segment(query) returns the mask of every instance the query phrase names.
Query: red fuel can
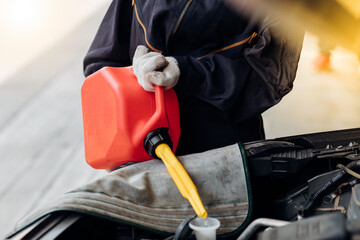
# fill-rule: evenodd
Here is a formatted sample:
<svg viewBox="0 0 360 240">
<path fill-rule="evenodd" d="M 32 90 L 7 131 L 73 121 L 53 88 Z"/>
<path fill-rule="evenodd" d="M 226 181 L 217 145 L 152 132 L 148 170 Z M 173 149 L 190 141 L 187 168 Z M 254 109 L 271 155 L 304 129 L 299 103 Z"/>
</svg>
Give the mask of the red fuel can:
<svg viewBox="0 0 360 240">
<path fill-rule="evenodd" d="M 180 135 L 180 122 L 178 100 L 175 91 L 171 89 L 164 91 L 163 87 L 155 86 L 155 92 L 147 92 L 139 85 L 131 67 L 104 67 L 86 78 L 81 89 L 85 153 L 85 157 L 88 164 L 94 168 L 99 169 L 110 169 L 131 162 L 138 162 L 152 159 L 145 150 L 143 146 L 144 139 L 149 132 L 161 127 L 167 128 L 173 144 L 173 152 L 175 152 Z"/>
</svg>

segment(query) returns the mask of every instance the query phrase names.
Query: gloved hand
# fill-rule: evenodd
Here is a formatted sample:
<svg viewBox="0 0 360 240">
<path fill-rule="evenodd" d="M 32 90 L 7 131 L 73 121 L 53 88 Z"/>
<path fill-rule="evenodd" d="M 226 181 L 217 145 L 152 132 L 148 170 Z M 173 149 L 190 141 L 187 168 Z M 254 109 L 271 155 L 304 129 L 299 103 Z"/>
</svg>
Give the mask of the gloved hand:
<svg viewBox="0 0 360 240">
<path fill-rule="evenodd" d="M 180 74 L 180 72 L 177 61 L 174 57 L 166 57 L 159 53 L 155 52 L 149 52 L 148 48 L 142 45 L 139 45 L 136 50 L 133 59 L 133 67 L 134 73 L 137 77 L 139 84 L 147 91 L 154 91 L 154 85 L 164 86 L 166 90 L 173 87 L 177 84 Z"/>
</svg>

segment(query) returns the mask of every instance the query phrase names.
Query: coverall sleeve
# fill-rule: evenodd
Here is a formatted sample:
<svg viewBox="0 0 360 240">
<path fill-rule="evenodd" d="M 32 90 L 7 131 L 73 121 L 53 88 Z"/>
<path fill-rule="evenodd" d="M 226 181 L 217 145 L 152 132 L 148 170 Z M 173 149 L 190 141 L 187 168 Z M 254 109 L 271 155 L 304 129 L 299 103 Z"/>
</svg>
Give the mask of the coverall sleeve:
<svg viewBox="0 0 360 240">
<path fill-rule="evenodd" d="M 248 119 L 260 114 L 280 101 L 284 95 L 291 91 L 296 74 L 299 59 L 302 46 L 304 31 L 299 31 L 297 35 L 290 38 L 284 34 L 274 33 L 272 28 L 269 25 L 262 28 L 259 33 L 259 37 L 256 43 L 251 47 L 245 49 L 243 53 L 236 58 L 230 57 L 225 54 L 218 54 L 210 55 L 199 60 L 195 58 L 186 56 L 175 56 L 179 64 L 181 75 L 178 83 L 175 87 L 175 90 L 184 94 L 189 94 L 211 105 L 224 113 L 231 121 L 238 122 Z"/>
<path fill-rule="evenodd" d="M 84 67 L 84 75 L 87 76 L 91 74 L 105 66 L 121 67 L 131 65 L 131 60 L 129 56 L 130 34 L 132 11 L 131 1 L 127 0 L 114 0 L 111 4 L 105 16 L 102 21 L 88 52 L 84 59 L 83 65 Z"/>
</svg>

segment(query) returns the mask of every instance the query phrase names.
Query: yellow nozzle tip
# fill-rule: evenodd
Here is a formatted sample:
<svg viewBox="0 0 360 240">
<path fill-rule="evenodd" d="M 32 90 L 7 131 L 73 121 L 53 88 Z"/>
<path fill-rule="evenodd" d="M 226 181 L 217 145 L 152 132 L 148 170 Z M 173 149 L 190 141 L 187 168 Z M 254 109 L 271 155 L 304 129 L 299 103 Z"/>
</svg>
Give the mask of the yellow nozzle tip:
<svg viewBox="0 0 360 240">
<path fill-rule="evenodd" d="M 200 218 L 205 219 L 207 218 L 207 212 L 206 211 L 198 215 Z"/>
<path fill-rule="evenodd" d="M 201 200 L 199 196 L 196 188 L 192 188 L 189 193 L 188 199 L 190 203 L 193 207 L 198 217 L 205 219 L 207 217 L 207 213 Z"/>
</svg>

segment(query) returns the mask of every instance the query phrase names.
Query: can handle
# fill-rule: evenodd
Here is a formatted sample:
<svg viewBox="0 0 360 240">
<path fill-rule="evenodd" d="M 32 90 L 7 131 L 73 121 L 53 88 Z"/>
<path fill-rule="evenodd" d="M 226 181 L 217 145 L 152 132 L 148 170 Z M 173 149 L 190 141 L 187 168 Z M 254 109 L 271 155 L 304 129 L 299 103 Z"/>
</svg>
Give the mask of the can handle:
<svg viewBox="0 0 360 240">
<path fill-rule="evenodd" d="M 154 127 L 153 127 L 158 120 L 161 119 L 160 124 L 161 125 L 155 128 L 166 127 L 168 126 L 168 120 L 166 110 L 165 96 L 165 92 L 164 87 L 156 85 L 155 86 L 155 93 L 154 91 L 155 97 L 155 104 L 156 108 L 154 113 L 144 126 L 142 133 L 146 133 L 146 134 L 154 130 Z M 142 144 L 143 141 L 145 137 L 143 134 L 136 134 L 134 139 L 136 144 Z"/>
<path fill-rule="evenodd" d="M 155 86 L 155 96 L 156 110 L 154 114 L 158 114 L 163 117 L 161 124 L 162 125 L 164 124 L 163 121 L 166 121 L 166 123 L 168 122 L 166 110 L 165 93 L 164 87 L 156 85 Z"/>
</svg>

